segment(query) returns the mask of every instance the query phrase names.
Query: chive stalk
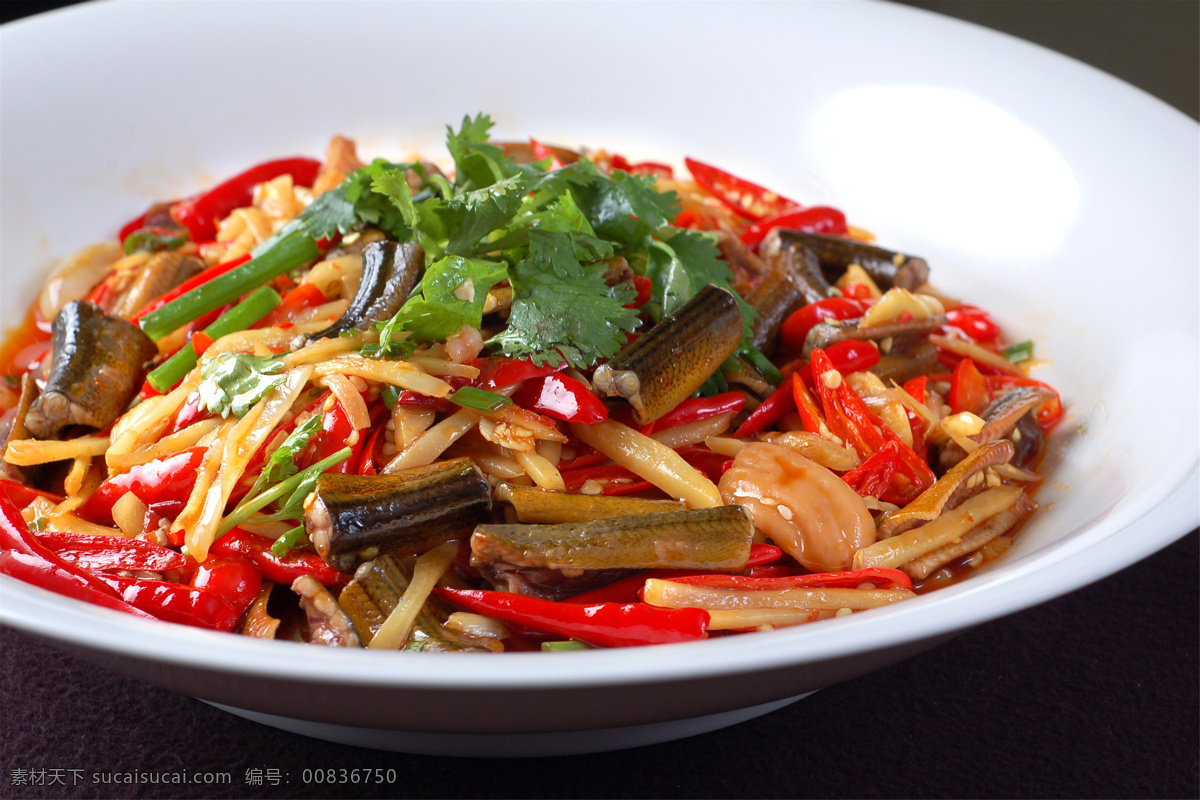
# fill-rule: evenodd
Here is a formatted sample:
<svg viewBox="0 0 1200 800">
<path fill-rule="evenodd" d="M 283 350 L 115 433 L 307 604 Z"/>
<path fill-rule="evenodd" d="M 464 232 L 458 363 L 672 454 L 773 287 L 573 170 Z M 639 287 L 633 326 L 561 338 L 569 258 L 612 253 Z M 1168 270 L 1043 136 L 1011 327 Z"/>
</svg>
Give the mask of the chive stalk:
<svg viewBox="0 0 1200 800">
<path fill-rule="evenodd" d="M 214 341 L 228 334 L 248 329 L 281 303 L 281 297 L 272 288 L 264 286 L 254 292 L 202 331 Z M 147 375 L 147 380 L 153 388 L 160 392 L 166 393 L 183 379 L 196 365 L 198 358 L 194 345 L 190 342 Z"/>
<path fill-rule="evenodd" d="M 280 498 L 293 492 L 305 481 L 318 475 L 349 457 L 353 448 L 346 447 L 341 450 L 283 481 L 240 505 L 224 519 L 219 529 L 219 535 L 226 533 L 249 518 L 257 511 Z"/>
<path fill-rule="evenodd" d="M 465 408 L 486 413 L 493 413 L 507 406 L 512 404 L 512 400 L 506 396 L 474 387 L 464 386 L 446 398 L 451 402 Z"/>
<path fill-rule="evenodd" d="M 1034 345 L 1032 340 L 1026 340 L 1015 344 L 1003 350 L 1003 354 L 1006 359 L 1013 363 L 1018 363 L 1029 360 L 1033 358 L 1033 349 Z"/>
<path fill-rule="evenodd" d="M 568 651 L 585 650 L 589 649 L 585 643 L 575 640 L 565 640 L 563 641 L 545 641 L 541 643 L 541 650 L 546 652 L 557 651 Z"/>
<path fill-rule="evenodd" d="M 283 557 L 298 547 L 302 546 L 305 536 L 305 529 L 304 525 L 300 525 L 286 532 L 279 537 L 270 548 L 271 553 L 278 557 Z"/>
<path fill-rule="evenodd" d="M 234 301 L 244 293 L 320 256 L 320 251 L 314 240 L 305 234 L 297 232 L 281 239 L 264 252 L 241 266 L 193 289 L 141 318 L 140 324 L 147 336 L 156 341 L 206 313 Z"/>
</svg>

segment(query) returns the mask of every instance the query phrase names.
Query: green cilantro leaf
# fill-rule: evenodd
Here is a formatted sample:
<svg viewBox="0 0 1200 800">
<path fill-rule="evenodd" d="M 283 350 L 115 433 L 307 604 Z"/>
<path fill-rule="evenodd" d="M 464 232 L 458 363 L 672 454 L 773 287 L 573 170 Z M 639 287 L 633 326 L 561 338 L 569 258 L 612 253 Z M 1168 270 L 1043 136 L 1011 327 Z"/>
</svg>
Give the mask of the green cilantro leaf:
<svg viewBox="0 0 1200 800">
<path fill-rule="evenodd" d="M 730 290 L 738 302 L 742 314 L 744 338 L 749 336 L 756 313 L 732 287 L 732 271 L 727 262 L 721 259 L 712 234 L 668 227 L 658 231 L 649 253 L 646 274 L 654 283 L 650 311 L 657 318 L 672 314 L 693 297 L 705 286 L 711 284 Z"/>
<path fill-rule="evenodd" d="M 507 270 L 503 264 L 472 260 L 457 256 L 448 256 L 427 267 L 423 279 L 403 307 L 384 327 L 385 334 L 398 330 L 410 331 L 418 341 L 443 341 L 465 324 L 478 328 L 482 321 L 482 312 L 487 294 L 494 285 L 507 278 Z"/>
<path fill-rule="evenodd" d="M 526 269 L 533 267 L 543 271 L 549 270 L 561 278 L 578 278 L 584 276 L 583 265 L 613 257 L 613 248 L 611 244 L 592 235 L 574 231 L 555 231 L 533 228 L 529 233 L 529 253 L 527 257 Z"/>
<path fill-rule="evenodd" d="M 197 389 L 200 410 L 210 410 L 227 418 L 231 413 L 240 419 L 268 392 L 285 380 L 283 360 L 274 356 L 258 356 L 242 353 L 221 353 L 212 358 L 203 360 L 201 367 L 201 382 Z"/>
<path fill-rule="evenodd" d="M 578 276 L 566 278 L 560 277 L 551 270 L 543 270 L 530 259 L 516 265 L 510 277 L 515 293 L 507 328 L 488 342 L 509 357 L 531 359 L 537 364 L 560 363 L 563 357 L 573 367 L 586 368 L 600 359 L 613 357 L 626 343 L 625 332 L 633 331 L 639 323 L 637 310 L 624 308 L 635 296 L 634 290 L 623 284 L 610 288 L 604 284 L 605 265 L 601 263 L 581 268 Z"/>
</svg>

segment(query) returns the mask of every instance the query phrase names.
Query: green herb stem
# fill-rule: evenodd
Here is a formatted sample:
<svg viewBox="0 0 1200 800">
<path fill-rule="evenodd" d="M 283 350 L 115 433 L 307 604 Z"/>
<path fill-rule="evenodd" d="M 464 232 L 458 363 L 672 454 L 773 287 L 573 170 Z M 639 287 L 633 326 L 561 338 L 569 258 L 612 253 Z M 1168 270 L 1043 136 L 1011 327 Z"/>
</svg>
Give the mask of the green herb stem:
<svg viewBox="0 0 1200 800">
<path fill-rule="evenodd" d="M 486 413 L 493 413 L 513 403 L 511 399 L 503 395 L 474 387 L 464 386 L 446 398 L 451 402 L 465 408 Z"/>
<path fill-rule="evenodd" d="M 541 650 L 546 652 L 559 651 L 572 651 L 585 650 L 589 649 L 587 645 L 582 642 L 574 640 L 566 640 L 562 641 L 546 641 L 541 643 Z"/>
<path fill-rule="evenodd" d="M 293 550 L 303 545 L 305 537 L 305 527 L 301 525 L 287 531 L 278 538 L 270 548 L 272 554 L 278 557 L 284 557 Z"/>
<path fill-rule="evenodd" d="M 1032 359 L 1034 344 L 1032 340 L 1026 340 L 1015 344 L 1003 350 L 1003 354 L 1006 359 L 1013 363 L 1018 363 Z"/>
<path fill-rule="evenodd" d="M 244 293 L 321 255 L 314 239 L 301 232 L 297 232 L 280 239 L 264 252 L 246 263 L 184 294 L 142 318 L 139 323 L 147 336 L 156 341 L 206 313 L 234 301 Z"/>
<path fill-rule="evenodd" d="M 247 329 L 264 317 L 282 302 L 281 297 L 272 288 L 263 286 L 202 331 L 214 341 L 226 335 Z M 193 344 L 189 343 L 148 374 L 147 380 L 156 391 L 165 393 L 179 383 L 196 365 L 198 358 Z"/>
<path fill-rule="evenodd" d="M 224 519 L 219 529 L 219 534 L 223 534 L 250 518 L 254 513 L 267 505 L 292 492 L 306 480 L 321 473 L 349 457 L 353 448 L 345 448 L 283 481 L 240 505 Z"/>
</svg>

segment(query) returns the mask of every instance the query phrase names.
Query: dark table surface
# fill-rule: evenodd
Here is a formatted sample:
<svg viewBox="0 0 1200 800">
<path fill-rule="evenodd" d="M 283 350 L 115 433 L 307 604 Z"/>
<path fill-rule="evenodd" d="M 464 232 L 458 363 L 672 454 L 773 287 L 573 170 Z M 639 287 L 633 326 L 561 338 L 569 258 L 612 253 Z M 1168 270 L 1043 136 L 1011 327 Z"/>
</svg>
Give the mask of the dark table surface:
<svg viewBox="0 0 1200 800">
<path fill-rule="evenodd" d="M 616 753 L 532 760 L 477 760 L 408 756 L 329 744 L 248 722 L 193 699 L 112 674 L 24 634 L 0 630 L 0 797 L 160 797 L 329 796 L 500 797 L 1196 797 L 1200 796 L 1200 620 L 1200 534 L 1195 533 L 1106 580 L 1036 608 L 993 622 L 896 666 L 832 687 L 757 720 L 690 739 Z M 1196 3 L 999 3 L 946 1 L 910 3 L 1008 30 L 1119 73 L 1123 60 L 1135 65 L 1125 77 L 1196 116 Z M 117 785 L 103 781 L 116 772 L 172 773 L 227 772 L 228 783 L 200 785 Z M 394 784 L 304 784 L 303 770 L 317 768 L 396 770 Z M 3 21 L 41 10 L 48 4 L 7 1 Z M 1167 64 L 1184 60 L 1176 77 L 1145 66 L 1169 51 Z"/>
</svg>

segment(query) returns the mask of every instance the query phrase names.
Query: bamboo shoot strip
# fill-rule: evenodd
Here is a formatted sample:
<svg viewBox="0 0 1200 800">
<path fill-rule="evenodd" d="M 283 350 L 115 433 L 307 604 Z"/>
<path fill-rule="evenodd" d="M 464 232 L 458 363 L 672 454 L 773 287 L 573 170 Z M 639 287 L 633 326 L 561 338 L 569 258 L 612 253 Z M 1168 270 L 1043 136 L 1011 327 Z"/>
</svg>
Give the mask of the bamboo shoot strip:
<svg viewBox="0 0 1200 800">
<path fill-rule="evenodd" d="M 245 330 L 261 319 L 282 302 L 279 294 L 269 287 L 260 288 L 202 331 L 214 341 L 228 334 Z M 198 359 L 193 343 L 189 342 L 157 368 L 148 374 L 147 380 L 158 392 L 168 392 L 195 367 Z"/>
<path fill-rule="evenodd" d="M 319 257 L 320 251 L 314 240 L 302 233 L 298 232 L 283 238 L 263 253 L 250 261 L 188 292 L 141 318 L 140 324 L 147 336 L 156 341 L 206 313 L 234 301 L 243 294 L 307 262 Z"/>
</svg>

